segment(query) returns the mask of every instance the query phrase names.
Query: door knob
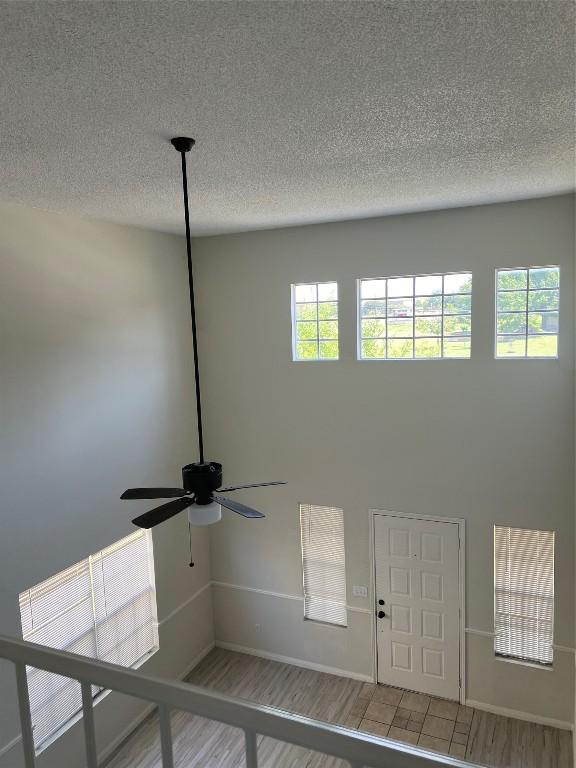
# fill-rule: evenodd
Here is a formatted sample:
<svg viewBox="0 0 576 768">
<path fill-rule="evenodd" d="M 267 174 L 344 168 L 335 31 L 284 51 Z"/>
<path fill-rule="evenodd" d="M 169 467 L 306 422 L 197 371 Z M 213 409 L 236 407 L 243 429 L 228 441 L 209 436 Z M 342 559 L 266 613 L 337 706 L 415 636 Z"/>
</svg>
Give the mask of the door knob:
<svg viewBox="0 0 576 768">
<path fill-rule="evenodd" d="M 384 606 L 385 602 L 383 599 L 379 599 L 378 602 L 378 604 L 382 606 L 383 604 Z"/>
<path fill-rule="evenodd" d="M 379 619 L 385 618 L 386 616 L 385 612 L 381 610 L 382 611 L 379 611 L 377 615 Z"/>
</svg>

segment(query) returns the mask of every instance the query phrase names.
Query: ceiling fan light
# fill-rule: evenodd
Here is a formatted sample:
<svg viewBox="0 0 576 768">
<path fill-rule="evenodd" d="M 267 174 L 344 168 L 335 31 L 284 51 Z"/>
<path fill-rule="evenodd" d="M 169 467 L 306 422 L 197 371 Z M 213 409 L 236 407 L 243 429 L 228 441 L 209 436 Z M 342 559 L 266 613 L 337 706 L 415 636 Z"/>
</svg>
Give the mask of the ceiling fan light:
<svg viewBox="0 0 576 768">
<path fill-rule="evenodd" d="M 222 516 L 221 505 L 213 501 L 212 503 L 205 505 L 194 504 L 188 508 L 188 518 L 190 525 L 198 527 L 209 525 L 219 522 Z"/>
</svg>

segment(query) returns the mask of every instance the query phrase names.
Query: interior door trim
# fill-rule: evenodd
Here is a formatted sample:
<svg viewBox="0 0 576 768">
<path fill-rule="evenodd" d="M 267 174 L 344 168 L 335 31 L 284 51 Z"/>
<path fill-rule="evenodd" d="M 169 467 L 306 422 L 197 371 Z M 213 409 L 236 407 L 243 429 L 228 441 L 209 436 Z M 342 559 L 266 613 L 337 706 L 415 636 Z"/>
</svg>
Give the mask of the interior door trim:
<svg viewBox="0 0 576 768">
<path fill-rule="evenodd" d="M 466 564 L 466 522 L 463 518 L 445 517 L 434 515 L 398 512 L 373 508 L 368 510 L 369 518 L 369 542 L 371 567 L 370 572 L 370 588 L 372 604 L 371 635 L 372 661 L 372 676 L 375 683 L 378 679 L 378 663 L 376 605 L 375 519 L 375 515 L 408 519 L 414 519 L 432 522 L 451 523 L 458 526 L 459 546 L 459 620 L 460 658 L 459 662 L 460 678 L 460 685 L 459 698 L 460 704 L 465 705 L 467 688 L 466 675 L 466 592 L 465 586 Z"/>
</svg>

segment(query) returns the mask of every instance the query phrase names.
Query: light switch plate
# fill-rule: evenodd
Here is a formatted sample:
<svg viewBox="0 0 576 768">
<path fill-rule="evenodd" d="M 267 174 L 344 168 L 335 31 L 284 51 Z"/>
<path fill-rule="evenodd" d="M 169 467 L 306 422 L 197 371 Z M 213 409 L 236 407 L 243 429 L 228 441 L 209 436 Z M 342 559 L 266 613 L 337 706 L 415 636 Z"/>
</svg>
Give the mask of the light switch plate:
<svg viewBox="0 0 576 768">
<path fill-rule="evenodd" d="M 367 587 L 363 586 L 353 586 L 352 592 L 354 597 L 367 598 L 368 596 L 368 592 Z"/>
</svg>

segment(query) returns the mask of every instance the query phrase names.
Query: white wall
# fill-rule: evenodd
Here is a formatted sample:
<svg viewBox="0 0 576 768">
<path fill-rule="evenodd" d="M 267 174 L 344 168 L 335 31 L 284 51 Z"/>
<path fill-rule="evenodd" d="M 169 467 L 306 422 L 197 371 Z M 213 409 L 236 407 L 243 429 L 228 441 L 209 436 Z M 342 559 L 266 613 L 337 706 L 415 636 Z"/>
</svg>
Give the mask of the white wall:
<svg viewBox="0 0 576 768">
<path fill-rule="evenodd" d="M 265 520 L 249 521 L 230 515 L 211 531 L 213 580 L 257 591 L 214 587 L 216 638 L 220 641 L 293 657 L 363 675 L 371 675 L 371 601 L 351 597 L 351 586 L 369 584 L 368 508 L 462 517 L 467 520 L 467 627 L 488 632 L 493 629 L 493 523 L 556 530 L 556 643 L 573 647 L 574 585 L 573 198 L 567 196 L 499 205 L 200 239 L 196 242 L 208 453 L 225 463 L 226 481 L 286 479 L 288 487 L 240 492 L 237 497 L 258 505 L 269 514 Z M 468 361 L 357 362 L 355 337 L 355 278 L 465 269 L 473 272 L 473 357 Z M 493 353 L 494 267 L 551 263 L 562 265 L 560 359 L 548 361 L 495 361 Z M 348 602 L 366 612 L 351 612 L 347 630 L 303 622 L 301 602 L 267 593 L 301 594 L 298 506 L 298 501 L 342 506 L 345 511 Z M 573 706 L 573 654 L 557 651 L 553 672 L 494 659 L 491 638 L 468 635 L 468 698 L 481 702 L 571 723 Z M 340 288 L 341 358 L 339 362 L 291 363 L 290 283 L 337 279 Z"/>
<path fill-rule="evenodd" d="M 180 484 L 180 467 L 197 456 L 185 257 L 183 239 L 4 205 L 0 213 L 0 633 L 21 637 L 18 604 L 19 592 L 133 531 L 130 518 L 149 507 L 149 502 L 120 502 L 119 495 L 127 485 Z M 208 537 L 206 530 L 195 535 L 195 569 L 188 568 L 188 532 L 184 515 L 153 531 L 161 649 L 143 668 L 148 672 L 177 678 L 214 639 L 210 587 L 187 603 L 210 579 Z M 141 703 L 112 694 L 96 707 L 99 750 L 104 750 L 144 708 Z M 0 664 L 0 752 L 19 734 L 13 672 L 9 664 Z M 81 725 L 77 725 L 41 755 L 39 768 L 74 768 L 84 765 Z M 17 768 L 22 764 L 19 743 L 0 756 L 1 768 Z"/>
</svg>

